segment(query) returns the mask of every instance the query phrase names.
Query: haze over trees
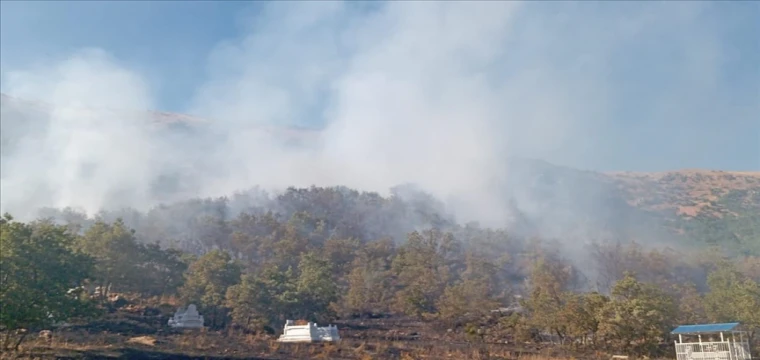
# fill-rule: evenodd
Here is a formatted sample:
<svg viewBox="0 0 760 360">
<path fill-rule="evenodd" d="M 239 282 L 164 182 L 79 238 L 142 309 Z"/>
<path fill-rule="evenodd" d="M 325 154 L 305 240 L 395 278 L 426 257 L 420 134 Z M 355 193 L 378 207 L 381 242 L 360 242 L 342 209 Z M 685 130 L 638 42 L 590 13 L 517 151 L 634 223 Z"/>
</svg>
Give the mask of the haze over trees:
<svg viewBox="0 0 760 360">
<path fill-rule="evenodd" d="M 278 332 L 286 319 L 303 319 L 324 322 L 339 318 L 394 314 L 442 324 L 472 334 L 472 341 L 502 340 L 562 343 L 570 347 L 657 355 L 675 324 L 714 321 L 738 321 L 751 326 L 760 326 L 760 257 L 713 247 L 672 248 L 617 241 L 598 242 L 584 248 L 584 257 L 568 256 L 563 240 L 521 236 L 504 229 L 492 229 L 473 224 L 457 224 L 432 197 L 413 192 L 386 197 L 344 188 L 293 188 L 262 203 L 225 199 L 199 199 L 157 207 L 146 214 L 131 210 L 102 212 L 93 218 L 70 209 L 46 211 L 46 217 L 26 224 L 6 215 L 2 221 L 2 259 L 1 324 L 7 335 L 18 329 L 42 330 L 61 320 L 77 321 L 99 315 L 98 307 L 110 293 L 128 293 L 145 298 L 174 297 L 184 304 L 196 303 L 211 328 L 253 332 Z M 491 311 L 517 305 L 522 311 Z"/>
<path fill-rule="evenodd" d="M 592 2 L 488 1 L 477 4 L 451 1 L 319 2 L 162 2 L 82 2 L 75 4 L 2 1 L 0 50 L 0 215 L 0 267 L 0 351 L 24 348 L 30 336 L 44 353 L 53 347 L 36 336 L 47 329 L 110 353 L 137 335 L 152 335 L 162 349 L 200 358 L 198 343 L 252 345 L 212 349 L 214 356 L 259 356 L 249 349 L 269 346 L 287 319 L 335 323 L 347 330 L 343 351 L 368 337 L 386 342 L 352 354 L 354 358 L 406 358 L 395 342 L 479 343 L 477 351 L 500 347 L 508 359 L 518 350 L 572 350 L 573 355 L 620 353 L 653 357 L 673 352 L 670 330 L 678 324 L 739 321 L 751 328 L 760 328 L 760 174 L 758 84 L 758 2 Z M 166 326 L 170 312 L 195 303 L 208 329 L 191 334 Z M 612 172 L 616 169 L 652 171 L 684 167 L 723 169 L 650 172 Z"/>
</svg>

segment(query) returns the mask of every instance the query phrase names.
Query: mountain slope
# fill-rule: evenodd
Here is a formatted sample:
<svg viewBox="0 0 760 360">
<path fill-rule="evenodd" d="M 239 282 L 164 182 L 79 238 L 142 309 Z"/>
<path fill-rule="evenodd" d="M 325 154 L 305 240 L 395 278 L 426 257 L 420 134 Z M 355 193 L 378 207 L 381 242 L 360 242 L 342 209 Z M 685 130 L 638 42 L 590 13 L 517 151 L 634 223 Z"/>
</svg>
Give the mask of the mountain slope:
<svg viewBox="0 0 760 360">
<path fill-rule="evenodd" d="M 742 249 L 750 249 L 755 252 L 760 251 L 760 172 L 740 172 L 705 170 L 682 170 L 659 173 L 613 173 L 609 175 L 615 182 L 629 205 L 662 217 L 666 222 L 666 227 L 677 235 L 701 242 L 716 244 L 735 243 Z"/>
<path fill-rule="evenodd" d="M 578 170 L 554 165 L 541 161 L 512 158 L 507 164 L 509 175 L 507 180 L 505 201 L 510 203 L 518 219 L 513 226 L 527 234 L 584 241 L 603 239 L 620 239 L 654 243 L 676 241 L 689 244 L 717 244 L 760 254 L 760 172 L 738 172 L 707 170 L 683 170 L 655 173 L 614 172 L 602 173 Z M 39 137 L 51 120 L 52 105 L 15 98 L 3 94 L 0 98 L 2 110 L 2 163 L 9 161 L 21 139 L 28 136 Z M 137 117 L 156 129 L 156 136 L 192 136 L 200 150 L 205 142 L 221 141 L 207 127 L 210 121 L 184 115 L 160 112 L 146 112 Z M 266 132 L 284 140 L 309 141 L 316 139 L 318 131 L 292 128 L 261 128 Z M 185 185 L 192 184 L 192 175 L 184 175 L 174 181 Z M 172 191 L 165 186 L 158 189 L 157 199 L 171 199 L 163 194 Z M 91 110 L 109 114 L 120 113 L 115 110 Z"/>
</svg>

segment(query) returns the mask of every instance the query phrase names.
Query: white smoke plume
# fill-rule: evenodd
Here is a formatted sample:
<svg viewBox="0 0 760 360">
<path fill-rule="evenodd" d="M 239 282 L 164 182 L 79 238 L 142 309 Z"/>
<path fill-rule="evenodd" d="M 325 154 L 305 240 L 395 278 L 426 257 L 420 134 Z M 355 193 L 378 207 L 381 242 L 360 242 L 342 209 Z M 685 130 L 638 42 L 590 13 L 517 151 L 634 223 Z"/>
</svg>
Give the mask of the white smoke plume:
<svg viewBox="0 0 760 360">
<path fill-rule="evenodd" d="M 700 115 L 699 105 L 719 91 L 713 80 L 723 65 L 715 57 L 720 45 L 700 20 L 711 10 L 700 3 L 654 3 L 635 7 L 570 3 L 536 3 L 504 2 L 390 2 L 371 7 L 344 2 L 273 2 L 251 20 L 239 38 L 224 41 L 209 55 L 207 81 L 200 86 L 185 113 L 205 120 L 188 122 L 187 129 L 162 131 L 152 124 L 156 105 L 144 75 L 97 49 L 84 49 L 63 60 L 44 62 L 28 68 L 5 72 L 3 90 L 17 98 L 43 100 L 52 106 L 36 127 L 29 128 L 4 108 L 1 210 L 30 215 L 43 206 L 74 206 L 93 213 L 104 207 L 130 206 L 141 210 L 170 199 L 165 189 L 170 186 L 175 197 L 221 196 L 256 185 L 275 190 L 289 186 L 340 185 L 384 193 L 400 183 L 415 183 L 449 204 L 459 219 L 501 226 L 510 216 L 505 196 L 510 191 L 521 210 L 541 214 L 531 198 L 510 190 L 527 184 L 508 183 L 507 157 L 536 157 L 567 165 L 593 168 L 609 162 L 603 148 L 614 145 L 623 132 L 609 130 L 615 103 L 615 67 L 630 61 L 617 59 L 622 48 L 656 42 L 658 48 L 673 47 L 682 64 L 677 70 L 681 80 L 675 93 L 689 97 L 677 109 L 658 102 L 648 118 Z M 318 124 L 319 130 L 299 130 L 312 140 L 308 146 L 290 146 L 263 129 L 305 125 Z M 665 32 L 678 39 L 689 35 L 694 41 L 676 46 L 658 41 Z M 711 102 L 734 116 L 749 116 L 751 112 L 737 113 L 728 99 Z M 582 15 L 592 10 L 606 15 L 599 18 Z"/>
</svg>

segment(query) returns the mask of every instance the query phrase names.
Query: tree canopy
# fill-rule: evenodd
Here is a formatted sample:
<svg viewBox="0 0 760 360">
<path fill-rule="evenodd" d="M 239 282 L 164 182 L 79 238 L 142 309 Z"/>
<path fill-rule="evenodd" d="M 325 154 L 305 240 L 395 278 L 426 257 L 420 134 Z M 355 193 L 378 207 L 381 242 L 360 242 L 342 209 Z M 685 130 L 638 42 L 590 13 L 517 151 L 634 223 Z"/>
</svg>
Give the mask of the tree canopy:
<svg viewBox="0 0 760 360">
<path fill-rule="evenodd" d="M 75 316 L 84 315 L 88 308 L 86 301 L 78 287 L 93 274 L 94 262 L 92 258 L 74 250 L 76 238 L 65 226 L 59 226 L 47 221 L 41 221 L 29 224 L 15 221 L 7 213 L 0 221 L 0 289 L 0 325 L 7 331 L 21 328 L 30 329 L 40 329 Z"/>
<path fill-rule="evenodd" d="M 232 207 L 229 199 L 213 199 L 162 206 L 145 213 L 131 212 L 127 221 L 107 211 L 92 218 L 69 211 L 62 217 L 24 223 L 7 216 L 2 219 L 0 322 L 4 329 L 42 328 L 56 321 L 81 316 L 88 305 L 112 292 L 148 297 L 175 296 L 185 305 L 195 303 L 211 328 L 232 328 L 250 332 L 278 330 L 286 319 L 330 321 L 339 317 L 365 317 L 379 314 L 406 316 L 472 332 L 475 340 L 490 336 L 650 355 L 658 353 L 658 345 L 668 341 L 668 331 L 679 323 L 706 321 L 738 321 L 760 327 L 760 258 L 708 248 L 686 249 L 646 246 L 630 241 L 592 241 L 582 254 L 566 251 L 580 246 L 555 239 L 516 234 L 506 229 L 488 229 L 475 224 L 459 225 L 430 198 L 401 192 L 389 198 L 342 188 L 290 189 L 265 208 L 239 203 Z M 86 297 L 96 285 L 95 300 Z"/>
</svg>

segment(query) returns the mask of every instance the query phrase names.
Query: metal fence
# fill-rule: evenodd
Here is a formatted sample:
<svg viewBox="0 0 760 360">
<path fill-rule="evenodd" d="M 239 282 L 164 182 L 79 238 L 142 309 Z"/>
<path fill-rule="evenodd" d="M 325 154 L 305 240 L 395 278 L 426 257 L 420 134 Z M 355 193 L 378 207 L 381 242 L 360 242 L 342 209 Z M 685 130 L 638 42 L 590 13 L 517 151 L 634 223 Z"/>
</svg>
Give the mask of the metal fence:
<svg viewBox="0 0 760 360">
<path fill-rule="evenodd" d="M 677 360 L 751 360 L 749 347 L 749 343 L 729 342 L 706 342 L 702 343 L 676 343 L 676 350 Z"/>
</svg>

